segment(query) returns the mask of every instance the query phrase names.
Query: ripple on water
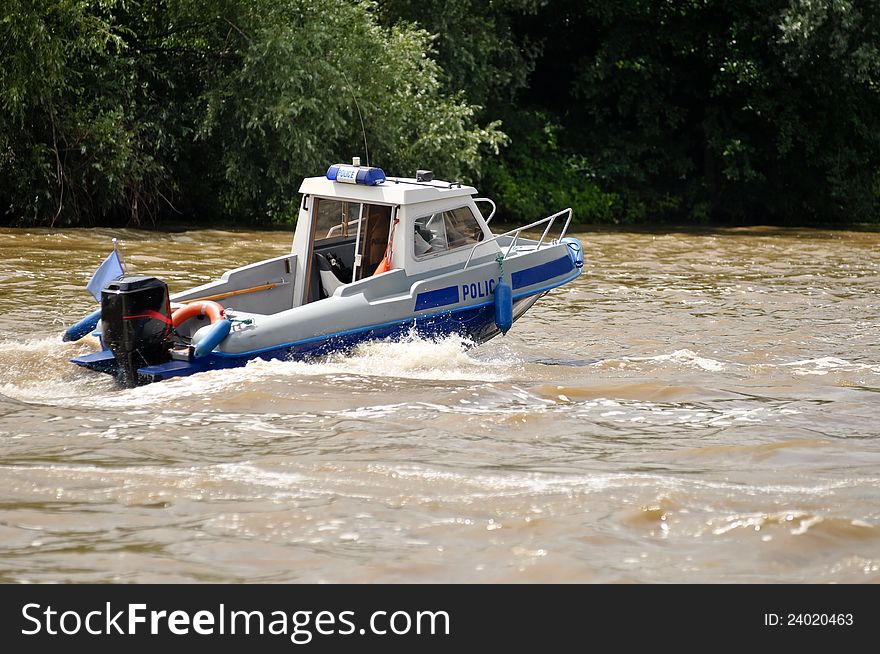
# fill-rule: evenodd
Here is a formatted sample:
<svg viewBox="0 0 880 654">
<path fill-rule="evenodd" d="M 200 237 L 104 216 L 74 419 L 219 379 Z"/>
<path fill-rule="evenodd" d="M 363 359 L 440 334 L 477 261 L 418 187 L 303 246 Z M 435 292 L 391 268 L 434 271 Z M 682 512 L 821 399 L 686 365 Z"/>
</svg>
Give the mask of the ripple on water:
<svg viewBox="0 0 880 654">
<path fill-rule="evenodd" d="M 458 338 L 375 343 L 310 362 L 263 361 L 133 389 L 117 389 L 109 377 L 70 366 L 68 358 L 92 349 L 95 343 L 61 343 L 61 329 L 95 305 L 81 288 L 117 234 L 136 273 L 166 275 L 174 291 L 212 279 L 220 269 L 289 251 L 290 234 L 196 231 L 170 235 L 132 230 L 2 230 L 0 234 L 0 469 L 0 581 L 329 581 L 880 582 L 879 444 L 876 427 L 880 356 L 876 333 L 880 318 L 880 235 L 762 229 L 667 234 L 582 233 L 590 261 L 582 278 L 540 300 L 508 335 L 475 348 Z"/>
</svg>

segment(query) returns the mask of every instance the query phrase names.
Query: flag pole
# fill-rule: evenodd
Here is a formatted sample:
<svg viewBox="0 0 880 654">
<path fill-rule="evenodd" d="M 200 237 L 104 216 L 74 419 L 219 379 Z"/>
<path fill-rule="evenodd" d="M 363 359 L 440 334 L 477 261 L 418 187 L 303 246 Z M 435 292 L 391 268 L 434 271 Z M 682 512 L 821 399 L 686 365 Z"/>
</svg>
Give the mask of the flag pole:
<svg viewBox="0 0 880 654">
<path fill-rule="evenodd" d="M 123 273 L 125 273 L 125 269 L 126 263 L 118 246 L 118 240 L 115 236 L 112 240 L 114 250 L 116 253 L 120 263 L 123 269 Z"/>
</svg>

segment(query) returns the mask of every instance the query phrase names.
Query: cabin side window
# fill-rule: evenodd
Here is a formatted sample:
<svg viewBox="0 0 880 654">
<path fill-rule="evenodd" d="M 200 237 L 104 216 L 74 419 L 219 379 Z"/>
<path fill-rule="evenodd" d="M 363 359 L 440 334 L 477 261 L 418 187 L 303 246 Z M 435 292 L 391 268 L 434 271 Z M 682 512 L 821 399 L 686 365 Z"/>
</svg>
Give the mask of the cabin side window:
<svg viewBox="0 0 880 654">
<path fill-rule="evenodd" d="M 476 244 L 485 237 L 480 226 L 469 207 L 463 206 L 452 210 L 446 210 L 418 218 L 414 222 L 414 253 L 417 258 L 456 249 L 462 247 Z"/>
<path fill-rule="evenodd" d="M 315 210 L 316 218 L 314 236 L 316 242 L 331 238 L 353 236 L 356 231 L 361 209 L 361 203 L 321 198 L 315 198 L 316 205 Z"/>
</svg>

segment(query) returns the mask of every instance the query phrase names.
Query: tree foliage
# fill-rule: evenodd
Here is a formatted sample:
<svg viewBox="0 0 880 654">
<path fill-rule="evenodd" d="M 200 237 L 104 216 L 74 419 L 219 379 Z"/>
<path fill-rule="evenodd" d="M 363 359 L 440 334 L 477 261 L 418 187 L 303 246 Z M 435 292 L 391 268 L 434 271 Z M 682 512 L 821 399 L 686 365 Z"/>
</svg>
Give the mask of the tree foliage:
<svg viewBox="0 0 880 654">
<path fill-rule="evenodd" d="M 470 0 L 384 0 L 378 4 L 383 22 L 390 25 L 405 22 L 415 24 L 431 33 L 432 47 L 442 64 L 443 72 L 441 77 L 447 90 L 451 92 L 463 91 L 468 101 L 482 107 L 491 117 L 504 116 L 515 101 L 517 92 L 526 87 L 540 51 L 540 44 L 535 42 L 525 25 L 526 21 L 534 19 L 540 10 L 549 6 L 549 0 L 494 0 L 490 2 Z"/>
<path fill-rule="evenodd" d="M 532 102 L 547 105 L 563 124 L 562 142 L 588 159 L 602 188 L 619 196 L 613 211 L 618 220 L 644 222 L 654 220 L 802 223 L 870 221 L 878 218 L 877 172 L 880 167 L 878 5 L 840 0 L 668 0 L 662 3 L 621 0 L 593 3 L 560 0 L 542 23 L 544 51 L 527 97 Z"/>
<path fill-rule="evenodd" d="M 312 0 L 91 0 L 13 0 L 0 19 L 0 40 L 5 44 L 0 65 L 0 100 L 4 109 L 0 124 L 0 198 L 7 221 L 88 223 L 121 220 L 137 223 L 173 214 L 234 217 L 253 222 L 286 220 L 294 211 L 299 180 L 362 151 L 364 131 L 371 155 L 391 172 L 405 173 L 428 160 L 449 177 L 471 179 L 479 173 L 482 150 L 495 151 L 503 138 L 495 123 L 477 124 L 474 107 L 459 94 L 443 92 L 438 64 L 429 56 L 429 34 L 410 25 L 380 26 L 371 2 L 342 3 L 332 6 Z"/>
<path fill-rule="evenodd" d="M 136 111 L 143 103 L 142 91 L 133 79 L 136 62 L 126 55 L 123 39 L 108 16 L 106 3 L 73 1 L 9 0 L 0 19 L 0 41 L 3 45 L 0 74 L 0 196 L 6 214 L 32 222 L 53 222 L 71 215 L 106 215 L 122 203 L 132 206 L 135 214 L 140 200 L 164 182 L 160 165 L 156 160 L 160 144 L 156 142 L 148 116 Z"/>
<path fill-rule="evenodd" d="M 226 219 L 250 223 L 285 222 L 295 213 L 299 181 L 357 153 L 395 175 L 430 166 L 441 177 L 474 181 L 497 199 L 502 218 L 530 221 L 566 206 L 574 206 L 576 219 L 591 222 L 766 222 L 784 224 L 876 222 L 880 211 L 880 5 L 852 0 L 603 0 L 587 3 L 576 0 L 389 0 L 328 3 L 315 0 L 6 0 L 0 9 L 0 222 L 24 224 L 158 223 L 173 217 L 179 221 Z"/>
</svg>

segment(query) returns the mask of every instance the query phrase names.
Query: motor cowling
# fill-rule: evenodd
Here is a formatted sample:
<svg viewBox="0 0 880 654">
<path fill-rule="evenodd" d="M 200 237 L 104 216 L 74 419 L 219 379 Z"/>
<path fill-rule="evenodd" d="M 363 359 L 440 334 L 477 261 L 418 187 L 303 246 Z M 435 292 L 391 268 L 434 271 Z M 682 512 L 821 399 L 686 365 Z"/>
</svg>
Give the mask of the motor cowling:
<svg viewBox="0 0 880 654">
<path fill-rule="evenodd" d="M 140 382 L 137 371 L 140 367 L 162 363 L 169 360 L 169 340 L 172 328 L 170 302 L 167 284 L 157 278 L 140 276 L 124 278 L 110 283 L 102 290 L 101 303 L 102 338 L 105 346 L 113 352 L 118 365 L 117 379 L 125 387 L 134 387 Z"/>
</svg>

